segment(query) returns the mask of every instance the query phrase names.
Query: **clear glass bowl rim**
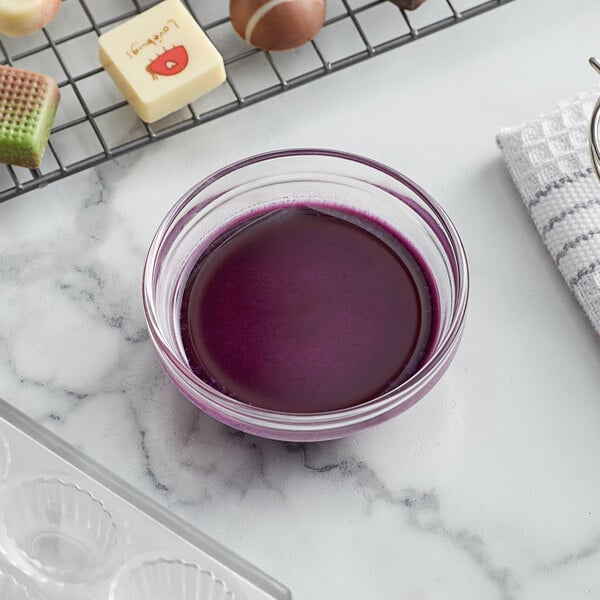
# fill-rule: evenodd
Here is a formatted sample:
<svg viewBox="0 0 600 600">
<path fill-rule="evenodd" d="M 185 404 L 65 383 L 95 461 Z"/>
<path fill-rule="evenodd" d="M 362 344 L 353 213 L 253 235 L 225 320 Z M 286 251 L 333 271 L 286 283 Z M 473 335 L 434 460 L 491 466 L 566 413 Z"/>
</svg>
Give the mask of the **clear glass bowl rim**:
<svg viewBox="0 0 600 600">
<path fill-rule="evenodd" d="M 451 358 L 460 339 L 468 301 L 469 289 L 469 272 L 465 250 L 457 231 L 446 212 L 432 197 L 413 181 L 396 170 L 374 160 L 356 154 L 331 149 L 309 148 L 292 148 L 261 153 L 235 162 L 214 172 L 190 188 L 168 212 L 156 232 L 149 249 L 144 268 L 142 283 L 143 304 L 149 331 L 162 356 L 179 377 L 219 414 L 228 414 L 236 420 L 252 424 L 256 427 L 274 427 L 284 431 L 287 427 L 311 430 L 315 429 L 345 427 L 349 422 L 366 421 L 390 411 L 411 400 L 446 363 Z M 415 193 L 436 217 L 453 252 L 451 260 L 454 281 L 456 288 L 453 310 L 448 329 L 439 341 L 430 357 L 411 378 L 395 388 L 367 402 L 348 408 L 335 411 L 318 413 L 291 413 L 279 412 L 252 406 L 226 396 L 195 376 L 188 366 L 175 355 L 163 334 L 154 307 L 154 291 L 153 287 L 157 265 L 161 258 L 162 245 L 171 227 L 199 193 L 220 179 L 238 170 L 264 161 L 307 156 L 331 158 L 358 164 L 387 175 Z M 199 205 L 203 207 L 215 200 L 210 197 Z M 431 220 L 417 210 L 420 215 L 431 227 Z M 396 195 L 398 190 L 391 190 L 392 195 Z M 319 172 L 318 164 L 314 171 Z"/>
</svg>

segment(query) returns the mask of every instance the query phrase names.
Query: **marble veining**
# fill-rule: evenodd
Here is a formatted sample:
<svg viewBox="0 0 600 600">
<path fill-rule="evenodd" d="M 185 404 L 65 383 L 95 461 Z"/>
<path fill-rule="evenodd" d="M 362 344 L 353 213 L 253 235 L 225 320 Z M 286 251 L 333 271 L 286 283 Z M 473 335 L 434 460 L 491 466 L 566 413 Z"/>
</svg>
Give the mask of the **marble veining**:
<svg viewBox="0 0 600 600">
<path fill-rule="evenodd" d="M 0 395 L 195 526 L 207 532 L 289 586 L 297 600 L 381 598 L 385 600 L 559 600 L 597 597 L 600 592 L 600 401 L 600 357 L 598 343 L 535 235 L 497 155 L 493 137 L 500 125 L 522 121 L 552 94 L 567 96 L 586 82 L 570 68 L 582 49 L 552 45 L 566 27 L 574 38 L 597 44 L 597 0 L 581 0 L 576 15 L 566 22 L 561 0 L 546 1 L 543 27 L 522 32 L 514 25 L 540 19 L 535 4 L 518 2 L 403 50 L 337 74 L 324 85 L 309 85 L 45 188 L 0 206 Z M 160 368 L 149 341 L 141 304 L 141 276 L 146 251 L 159 222 L 173 202 L 199 178 L 243 156 L 268 149 L 304 145 L 332 146 L 369 155 L 408 173 L 441 199 L 459 227 L 471 259 L 473 288 L 467 328 L 458 356 L 439 386 L 419 404 L 393 421 L 344 440 L 315 444 L 288 444 L 260 439 L 234 431 L 206 416 L 179 395 Z M 546 47 L 553 77 L 522 60 L 533 49 Z M 455 81 L 484 81 L 485 85 L 469 84 L 469 111 Z M 528 81 L 528 91 L 504 85 L 509 76 Z M 443 70 L 430 69 L 440 55 L 454 57 Z M 445 111 L 440 111 L 431 90 L 444 90 Z M 423 149 L 435 147 L 434 160 L 423 160 Z M 298 106 L 311 117 L 297 125 Z M 457 151 L 455 131 L 466 132 Z M 365 83 L 356 95 L 356 78 Z"/>
<path fill-rule="evenodd" d="M 352 584 L 344 588 L 345 598 L 361 598 L 385 576 L 390 598 L 463 597 L 464 590 L 474 590 L 471 596 L 512 600 L 524 599 L 531 580 L 548 578 L 587 561 L 598 562 L 600 535 L 565 545 L 542 560 L 543 551 L 522 551 L 518 561 L 509 550 L 516 540 L 507 540 L 500 524 L 469 517 L 470 496 L 448 499 L 448 479 L 464 458 L 464 432 L 459 398 L 452 379 L 400 420 L 347 440 L 317 444 L 282 443 L 263 440 L 229 429 L 201 413 L 179 396 L 156 363 L 141 310 L 140 278 L 146 247 L 129 215 L 125 214 L 118 183 L 137 169 L 137 154 L 54 187 L 52 226 L 40 223 L 38 240 L 4 233 L 0 293 L 3 305 L 12 307 L 0 316 L 0 393 L 68 440 L 183 516 L 289 582 L 301 598 L 321 598 L 317 581 L 334 581 L 333 570 Z M 392 465 L 385 452 L 402 452 L 421 465 Z M 332 557 L 332 563 L 307 582 L 297 575 Z M 1 209 L 9 215 L 41 201 L 33 197 Z M 283 544 L 276 540 L 277 530 L 294 528 Z M 285 552 L 295 557 L 291 565 L 277 558 Z M 351 578 L 363 569 L 359 584 Z M 342 558 L 348 547 L 353 558 Z"/>
</svg>

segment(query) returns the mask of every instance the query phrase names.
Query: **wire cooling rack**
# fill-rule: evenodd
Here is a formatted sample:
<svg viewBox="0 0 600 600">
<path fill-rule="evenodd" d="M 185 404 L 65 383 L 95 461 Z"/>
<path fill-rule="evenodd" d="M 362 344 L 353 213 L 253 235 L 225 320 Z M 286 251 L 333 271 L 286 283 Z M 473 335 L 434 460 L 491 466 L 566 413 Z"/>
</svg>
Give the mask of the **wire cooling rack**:
<svg viewBox="0 0 600 600">
<path fill-rule="evenodd" d="M 387 0 L 327 0 L 327 18 L 324 27 L 312 42 L 296 50 L 274 53 L 264 52 L 250 47 L 237 36 L 228 19 L 228 0 L 183 0 L 224 57 L 227 73 L 227 83 L 185 108 L 151 125 L 140 121 L 98 62 L 97 51 L 99 35 L 158 2 L 154 0 L 64 0 L 57 16 L 44 30 L 23 38 L 0 38 L 0 63 L 47 73 L 58 82 L 62 97 L 47 150 L 40 168 L 33 170 L 0 165 L 0 202 L 196 126 L 438 31 L 508 3 L 513 0 L 429 0 L 413 12 L 403 11 Z"/>
</svg>

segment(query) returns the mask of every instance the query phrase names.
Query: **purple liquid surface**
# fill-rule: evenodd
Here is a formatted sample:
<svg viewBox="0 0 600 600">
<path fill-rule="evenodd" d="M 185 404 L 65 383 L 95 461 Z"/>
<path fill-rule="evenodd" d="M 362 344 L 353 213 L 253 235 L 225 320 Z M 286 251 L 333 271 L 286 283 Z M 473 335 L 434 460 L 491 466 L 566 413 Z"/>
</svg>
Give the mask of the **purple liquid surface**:
<svg viewBox="0 0 600 600">
<path fill-rule="evenodd" d="M 248 404 L 286 413 L 328 412 L 364 403 L 402 383 L 417 371 L 431 344 L 436 312 L 428 279 L 415 258 L 401 240 L 362 214 L 308 207 L 283 208 L 250 218 L 220 236 L 198 260 L 190 273 L 183 295 L 181 315 L 182 342 L 192 370 L 200 378 L 231 397 Z"/>
</svg>

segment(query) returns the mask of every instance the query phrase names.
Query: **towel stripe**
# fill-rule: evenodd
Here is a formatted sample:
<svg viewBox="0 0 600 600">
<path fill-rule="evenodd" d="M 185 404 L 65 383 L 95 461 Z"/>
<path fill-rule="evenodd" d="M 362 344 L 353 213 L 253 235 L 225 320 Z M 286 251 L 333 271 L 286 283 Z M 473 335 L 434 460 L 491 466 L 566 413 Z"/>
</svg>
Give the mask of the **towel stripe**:
<svg viewBox="0 0 600 600">
<path fill-rule="evenodd" d="M 550 193 L 556 190 L 559 190 L 569 183 L 575 183 L 577 179 L 585 179 L 592 175 L 593 171 L 591 167 L 583 171 L 577 171 L 568 176 L 562 177 L 555 181 L 547 185 L 541 190 L 535 193 L 535 197 L 529 202 L 528 207 L 530 210 L 535 206 L 539 204 L 543 198 L 547 197 Z"/>
<path fill-rule="evenodd" d="M 575 238 L 571 240 L 564 245 L 562 250 L 556 255 L 555 259 L 558 264 L 566 255 L 567 255 L 569 251 L 575 248 L 580 244 L 585 241 L 587 241 L 600 234 L 600 229 L 595 229 L 579 235 Z"/>
<path fill-rule="evenodd" d="M 577 203 L 573 205 L 568 209 L 563 210 L 560 214 L 551 218 L 541 231 L 542 236 L 545 238 L 550 231 L 554 228 L 554 226 L 564 221 L 567 216 L 571 216 L 582 210 L 590 208 L 594 206 L 600 205 L 600 198 L 596 198 L 584 203 Z"/>
<path fill-rule="evenodd" d="M 600 266 L 600 259 L 591 262 L 586 268 L 579 270 L 574 277 L 569 280 L 569 284 L 573 287 L 578 285 L 583 278 L 589 275 L 595 271 L 598 266 Z"/>
</svg>

